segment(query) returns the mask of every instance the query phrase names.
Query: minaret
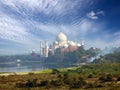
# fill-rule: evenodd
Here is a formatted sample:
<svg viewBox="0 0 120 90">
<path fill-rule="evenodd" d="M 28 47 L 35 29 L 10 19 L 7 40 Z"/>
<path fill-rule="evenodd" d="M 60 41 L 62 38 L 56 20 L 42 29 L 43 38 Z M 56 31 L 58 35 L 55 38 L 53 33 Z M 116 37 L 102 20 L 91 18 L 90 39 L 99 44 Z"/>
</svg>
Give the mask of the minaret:
<svg viewBox="0 0 120 90">
<path fill-rule="evenodd" d="M 46 39 L 45 46 L 45 57 L 48 57 L 48 47 L 49 49 L 48 45 L 48 41 Z"/>
<path fill-rule="evenodd" d="M 84 40 L 82 40 L 81 45 L 84 49 Z"/>
<path fill-rule="evenodd" d="M 43 56 L 42 45 L 42 41 L 40 41 L 40 56 Z"/>
</svg>

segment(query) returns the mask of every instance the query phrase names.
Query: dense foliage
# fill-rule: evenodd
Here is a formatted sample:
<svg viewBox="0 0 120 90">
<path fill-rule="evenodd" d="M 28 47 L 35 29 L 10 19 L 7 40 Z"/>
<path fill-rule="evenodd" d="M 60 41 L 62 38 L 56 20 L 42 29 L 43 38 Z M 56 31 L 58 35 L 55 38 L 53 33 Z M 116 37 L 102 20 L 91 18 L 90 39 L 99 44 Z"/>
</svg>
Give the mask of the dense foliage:
<svg viewBox="0 0 120 90">
<path fill-rule="evenodd" d="M 101 57 L 97 59 L 93 62 L 95 63 L 99 63 L 110 62 L 116 62 L 120 63 L 120 52 L 115 52 L 117 51 L 114 52 L 109 54 L 103 55 L 105 56 L 99 56 Z"/>
<path fill-rule="evenodd" d="M 64 64 L 70 64 L 81 63 L 86 62 L 90 59 L 89 58 L 96 56 L 99 52 L 100 54 L 100 49 L 94 48 L 96 49 L 92 48 L 91 48 L 87 50 L 86 50 L 82 47 L 79 47 L 76 51 L 70 52 L 61 52 L 60 49 L 58 49 L 55 51 L 55 55 L 51 55 L 47 58 L 46 62 L 54 62 Z"/>
</svg>

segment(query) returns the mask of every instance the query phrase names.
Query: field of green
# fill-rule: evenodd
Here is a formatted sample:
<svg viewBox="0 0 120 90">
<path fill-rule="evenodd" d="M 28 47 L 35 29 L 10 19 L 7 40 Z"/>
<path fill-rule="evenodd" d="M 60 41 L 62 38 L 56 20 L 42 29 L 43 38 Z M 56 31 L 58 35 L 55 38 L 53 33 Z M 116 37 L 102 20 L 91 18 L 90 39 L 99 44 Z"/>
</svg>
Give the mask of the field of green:
<svg viewBox="0 0 120 90">
<path fill-rule="evenodd" d="M 104 63 L 100 64 L 89 64 L 81 66 L 68 68 L 64 68 L 49 70 L 51 69 L 46 70 L 29 72 L 20 73 L 16 73 L 7 75 L 6 76 L 1 73 L 0 80 L 0 90 L 120 90 L 120 63 Z"/>
</svg>

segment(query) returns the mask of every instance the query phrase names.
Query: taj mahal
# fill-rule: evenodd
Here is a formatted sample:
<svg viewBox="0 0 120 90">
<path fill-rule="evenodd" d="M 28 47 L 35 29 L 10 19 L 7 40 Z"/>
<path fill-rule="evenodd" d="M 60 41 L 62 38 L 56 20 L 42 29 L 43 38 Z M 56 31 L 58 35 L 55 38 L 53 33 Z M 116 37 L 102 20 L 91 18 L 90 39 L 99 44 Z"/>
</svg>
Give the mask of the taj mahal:
<svg viewBox="0 0 120 90">
<path fill-rule="evenodd" d="M 56 37 L 56 40 L 50 45 L 49 45 L 47 40 L 45 41 L 45 45 L 43 48 L 43 44 L 41 40 L 40 43 L 40 56 L 43 57 L 47 57 L 50 55 L 48 54 L 53 55 L 54 55 L 55 50 L 59 48 L 61 51 L 61 52 L 65 53 L 63 52 L 72 52 L 76 50 L 80 47 L 84 47 L 84 40 L 80 41 L 82 42 L 80 43 L 73 41 L 68 40 L 66 35 L 61 31 L 61 33 L 60 31 Z"/>
</svg>

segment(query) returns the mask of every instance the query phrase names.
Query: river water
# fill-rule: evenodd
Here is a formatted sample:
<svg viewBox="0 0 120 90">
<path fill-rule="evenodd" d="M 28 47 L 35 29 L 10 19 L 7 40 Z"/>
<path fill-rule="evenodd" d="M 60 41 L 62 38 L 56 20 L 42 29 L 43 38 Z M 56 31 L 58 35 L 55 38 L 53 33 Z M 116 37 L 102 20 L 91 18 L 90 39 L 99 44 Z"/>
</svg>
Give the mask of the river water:
<svg viewBox="0 0 120 90">
<path fill-rule="evenodd" d="M 57 68 L 61 68 L 70 67 L 73 65 L 66 64 L 68 65 L 63 65 L 56 63 L 51 62 L 53 63 L 43 63 L 42 61 L 38 60 L 34 61 L 36 60 L 32 61 L 28 61 L 30 60 L 26 61 L 17 60 L 12 62 L 10 61 L 4 62 L 0 62 L 0 72 L 26 72 L 38 70 L 50 69 Z"/>
<path fill-rule="evenodd" d="M 0 72 L 19 72 L 30 71 L 39 70 L 48 69 L 46 67 L 42 65 L 41 61 L 17 61 L 19 62 L 15 61 L 17 62 L 8 62 L 0 63 Z"/>
</svg>

